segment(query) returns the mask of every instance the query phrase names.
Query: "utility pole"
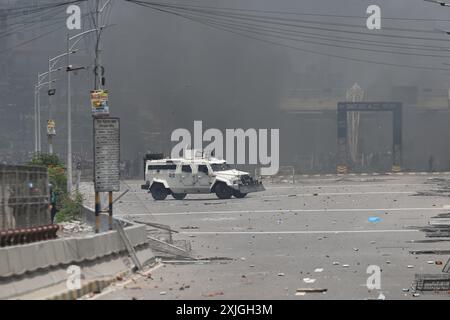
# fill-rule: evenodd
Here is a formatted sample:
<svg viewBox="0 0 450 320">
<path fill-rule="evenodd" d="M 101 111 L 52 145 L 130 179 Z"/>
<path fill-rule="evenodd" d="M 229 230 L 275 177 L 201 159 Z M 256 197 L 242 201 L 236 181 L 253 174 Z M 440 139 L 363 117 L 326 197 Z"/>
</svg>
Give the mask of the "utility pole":
<svg viewBox="0 0 450 320">
<path fill-rule="evenodd" d="M 38 152 L 41 152 L 42 150 L 41 130 L 41 120 L 40 116 L 41 114 L 41 110 L 40 105 L 41 107 L 40 98 L 40 90 L 38 87 L 37 92 L 37 118 L 38 136 Z"/>
<path fill-rule="evenodd" d="M 35 153 L 39 152 L 38 151 L 38 132 L 39 128 L 38 123 L 38 119 L 37 102 L 37 98 L 36 100 L 37 92 L 36 87 L 34 87 L 34 130 L 35 148 Z"/>
<path fill-rule="evenodd" d="M 96 48 L 95 55 L 95 66 L 94 70 L 95 76 L 94 90 L 98 90 L 99 87 L 98 84 L 100 60 L 100 23 L 99 19 L 100 15 L 100 0 L 96 0 L 96 28 L 98 29 L 97 34 Z M 95 233 L 99 233 L 100 229 L 100 212 L 101 208 L 100 197 L 100 193 L 95 189 Z M 95 168 L 94 170 L 94 182 L 95 180 Z M 94 159 L 95 157 L 95 149 L 94 151 Z"/>
<path fill-rule="evenodd" d="M 67 113 L 68 138 L 67 155 L 67 191 L 70 195 L 72 191 L 72 127 L 71 112 L 72 114 L 71 107 L 71 74 L 70 67 L 71 69 L 70 58 L 70 36 L 71 35 L 67 34 L 67 91 L 67 104 L 68 108 Z"/>
<path fill-rule="evenodd" d="M 41 127 L 41 113 L 40 92 L 41 88 L 50 82 L 43 82 L 47 76 L 48 76 L 49 72 L 45 72 L 41 74 L 37 73 L 37 82 L 34 88 L 35 115 L 35 141 L 36 145 L 35 150 L 37 152 L 42 152 Z M 50 73 L 52 73 L 61 70 L 61 67 L 56 69 L 52 69 Z M 57 79 L 50 81 L 53 83 L 57 81 Z"/>
<path fill-rule="evenodd" d="M 72 117 L 71 94 L 71 72 L 76 70 L 85 69 L 84 67 L 74 68 L 71 65 L 71 61 L 70 56 L 78 51 L 73 49 L 76 45 L 82 38 L 85 35 L 92 32 L 97 31 L 97 29 L 92 29 L 87 31 L 86 31 L 70 37 L 70 34 L 67 34 L 67 50 L 65 54 L 67 57 L 67 65 L 66 69 L 67 75 L 67 123 L 68 130 L 67 140 L 67 190 L 69 194 L 72 192 L 73 181 L 72 158 Z M 71 40 L 77 39 L 72 45 L 71 44 Z"/>
<path fill-rule="evenodd" d="M 100 88 L 101 88 L 101 77 L 102 73 L 101 58 L 101 36 L 100 17 L 100 13 L 101 7 L 100 9 L 101 2 L 100 0 L 96 0 L 96 17 L 97 39 L 96 43 L 95 62 L 95 80 L 94 89 L 96 90 Z"/>
<path fill-rule="evenodd" d="M 95 56 L 95 66 L 94 70 L 95 76 L 94 90 L 99 90 L 102 86 L 102 81 L 101 79 L 103 75 L 103 69 L 101 65 L 101 35 L 100 16 L 101 10 L 100 6 L 101 4 L 101 0 L 96 0 L 96 20 L 97 36 Z M 100 226 L 100 210 L 101 212 L 100 192 L 95 189 L 95 232 L 99 234 Z M 95 170 L 94 168 L 94 182 L 95 180 Z M 94 151 L 94 159 L 95 157 L 95 149 Z M 93 121 L 95 122 L 95 116 Z M 105 6 L 108 4 L 106 2 Z"/>
<path fill-rule="evenodd" d="M 49 129 L 51 129 L 49 125 L 52 120 L 52 114 L 51 97 L 54 93 L 52 89 L 51 83 L 52 85 L 51 76 L 51 59 L 49 59 L 48 64 L 48 77 L 49 81 L 48 88 L 48 112 L 49 116 L 48 117 L 47 132 L 48 146 L 49 150 L 49 154 L 53 154 L 53 136 L 55 132 L 51 130 Z"/>
</svg>

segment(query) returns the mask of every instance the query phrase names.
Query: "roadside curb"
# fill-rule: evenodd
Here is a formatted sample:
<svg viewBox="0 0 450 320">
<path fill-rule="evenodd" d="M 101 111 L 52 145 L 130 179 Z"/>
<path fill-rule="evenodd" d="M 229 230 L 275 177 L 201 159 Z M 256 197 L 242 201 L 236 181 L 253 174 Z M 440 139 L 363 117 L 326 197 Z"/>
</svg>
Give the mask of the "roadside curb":
<svg viewBox="0 0 450 320">
<path fill-rule="evenodd" d="M 79 289 L 69 290 L 65 292 L 52 296 L 44 300 L 76 300 L 82 297 L 91 293 L 96 294 L 94 293 L 99 293 L 114 282 L 115 282 L 117 277 L 113 277 L 115 278 L 111 278 L 100 280 L 96 280 L 89 282 L 85 284 Z"/>
</svg>

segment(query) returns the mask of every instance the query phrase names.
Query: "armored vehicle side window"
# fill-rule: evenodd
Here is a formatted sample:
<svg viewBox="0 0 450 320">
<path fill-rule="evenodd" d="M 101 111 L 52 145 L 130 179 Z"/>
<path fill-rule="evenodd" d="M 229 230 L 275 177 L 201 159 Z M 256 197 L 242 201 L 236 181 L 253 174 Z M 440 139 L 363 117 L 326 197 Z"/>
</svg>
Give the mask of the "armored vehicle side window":
<svg viewBox="0 0 450 320">
<path fill-rule="evenodd" d="M 232 167 L 227 164 L 211 164 L 211 166 L 214 172 L 215 171 L 224 171 L 232 169 L 230 168 Z"/>
<path fill-rule="evenodd" d="M 206 174 L 208 174 L 208 169 L 206 165 L 199 165 L 198 170 L 198 172 L 202 172 Z"/>
<path fill-rule="evenodd" d="M 192 169 L 190 165 L 183 165 L 182 168 L 182 172 L 188 173 L 192 173 Z"/>
<path fill-rule="evenodd" d="M 148 170 L 153 170 L 157 171 L 164 170 L 174 170 L 176 169 L 176 165 L 149 165 L 148 168 Z"/>
</svg>

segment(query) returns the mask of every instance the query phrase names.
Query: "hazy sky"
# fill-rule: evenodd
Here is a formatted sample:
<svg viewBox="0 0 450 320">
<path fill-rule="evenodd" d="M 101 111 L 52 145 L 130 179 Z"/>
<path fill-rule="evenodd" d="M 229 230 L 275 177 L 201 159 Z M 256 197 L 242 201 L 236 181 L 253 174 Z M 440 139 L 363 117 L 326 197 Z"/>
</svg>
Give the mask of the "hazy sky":
<svg viewBox="0 0 450 320">
<path fill-rule="evenodd" d="M 250 37 L 259 37 L 280 44 L 276 45 L 213 28 L 209 26 L 119 0 L 115 0 L 109 22 L 113 25 L 103 32 L 103 60 L 106 70 L 107 86 L 111 94 L 111 109 L 114 115 L 120 116 L 127 127 L 124 138 L 135 141 L 134 150 L 141 148 L 143 132 L 149 134 L 166 129 L 164 137 L 168 138 L 171 128 L 192 126 L 193 119 L 202 119 L 211 127 L 272 127 L 282 99 L 288 91 L 314 87 L 318 89 L 337 88 L 345 89 L 357 81 L 363 88 L 384 87 L 388 92 L 392 86 L 415 86 L 445 90 L 449 85 L 450 71 L 411 69 L 352 61 L 327 56 L 336 55 L 348 58 L 435 68 L 450 68 L 442 63 L 450 61 L 450 37 L 436 29 L 450 27 L 447 22 L 385 19 L 390 18 L 450 19 L 450 9 L 419 0 L 277 0 L 177 1 L 181 4 L 259 10 L 255 11 L 235 11 L 241 14 L 256 15 L 258 20 L 268 16 L 277 17 L 276 24 L 264 24 L 263 28 L 270 28 L 279 32 L 274 38 L 251 32 Z M 9 53 L 12 69 L 24 75 L 21 79 L 24 88 L 31 88 L 37 72 L 45 71 L 47 57 L 60 53 L 65 47 L 65 27 L 62 19 L 60 30 L 52 35 L 35 41 Z M 92 88 L 92 70 L 79 74 L 74 80 L 74 103 L 85 107 L 86 113 L 75 114 L 84 125 L 76 128 L 83 135 L 90 133 L 89 92 Z M 381 6 L 382 30 L 369 31 L 365 27 L 366 8 L 373 4 Z M 93 38 L 88 38 L 84 44 L 87 49 L 84 56 L 74 57 L 74 63 L 92 66 Z M 65 106 L 65 82 L 62 74 L 59 97 L 55 97 L 55 105 Z M 443 56 L 437 57 L 402 55 L 369 51 L 370 49 Z M 358 19 L 297 15 L 293 13 L 362 17 Z M 316 22 L 312 28 L 295 28 L 291 24 L 305 24 L 299 20 Z M 31 89 L 25 97 L 31 115 L 33 106 L 33 97 Z M 390 48 L 387 42 L 399 46 L 411 46 L 422 50 Z M 56 126 L 64 134 L 64 112 Z M 349 42 L 330 41 L 334 36 L 344 38 Z M 159 127 L 140 116 L 149 115 Z M 239 24 L 255 24 L 250 20 L 240 19 Z M 349 30 L 335 33 L 322 28 Z M 367 45 L 366 41 L 378 41 L 381 45 Z M 432 42 L 415 38 L 436 38 Z M 297 41 L 286 40 L 282 37 L 295 37 Z M 291 14 L 276 14 L 272 11 L 283 11 Z M 402 35 L 402 39 L 391 37 L 392 34 Z M 303 78 L 303 85 L 298 84 L 298 77 Z M 337 27 L 336 23 L 353 27 Z M 329 45 L 318 45 L 311 42 L 321 42 Z M 375 37 L 366 33 L 384 35 Z M 64 145 L 63 134 L 59 143 Z M 323 39 L 314 38 L 312 32 Z M 93 26 L 85 24 L 85 29 Z"/>
</svg>

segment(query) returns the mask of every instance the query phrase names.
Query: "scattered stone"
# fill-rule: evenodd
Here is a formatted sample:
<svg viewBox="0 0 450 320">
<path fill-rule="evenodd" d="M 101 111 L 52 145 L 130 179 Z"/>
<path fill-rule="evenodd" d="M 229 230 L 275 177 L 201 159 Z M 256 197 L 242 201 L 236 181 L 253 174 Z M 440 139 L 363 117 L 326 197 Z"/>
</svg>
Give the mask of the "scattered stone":
<svg viewBox="0 0 450 320">
<path fill-rule="evenodd" d="M 335 261 L 331 264 L 335 265 L 339 265 L 340 263 L 336 261 Z"/>
<path fill-rule="evenodd" d="M 286 275 L 283 273 L 278 273 L 278 276 L 282 277 Z"/>
<path fill-rule="evenodd" d="M 68 236 L 73 235 L 71 234 L 88 233 L 92 233 L 94 232 L 93 227 L 89 225 L 81 222 L 82 221 L 78 221 L 74 220 L 75 221 L 68 222 L 64 222 L 60 224 L 62 227 L 63 233 Z"/>
<path fill-rule="evenodd" d="M 184 227 L 180 227 L 180 229 L 186 229 L 184 230 L 195 229 L 199 229 L 199 227 L 195 226 L 186 226 Z"/>
<path fill-rule="evenodd" d="M 407 268 L 414 268 L 414 265 L 408 265 Z"/>
<path fill-rule="evenodd" d="M 214 293 L 210 293 L 202 296 L 211 297 L 221 296 L 225 294 L 222 292 L 212 292 Z"/>
<path fill-rule="evenodd" d="M 319 273 L 323 272 L 324 269 L 322 268 L 318 268 L 314 270 L 315 273 Z"/>
<path fill-rule="evenodd" d="M 347 268 L 350 266 L 347 264 L 343 264 L 342 267 Z"/>
<path fill-rule="evenodd" d="M 323 293 L 328 291 L 328 289 L 324 288 L 299 288 L 298 290 L 297 288 L 297 293 Z"/>
<path fill-rule="evenodd" d="M 159 293 L 161 294 L 159 295 L 166 295 L 168 293 L 164 291 L 163 291 Z"/>
<path fill-rule="evenodd" d="M 302 280 L 306 283 L 310 284 L 315 283 L 316 279 L 309 278 L 305 278 Z"/>
</svg>

